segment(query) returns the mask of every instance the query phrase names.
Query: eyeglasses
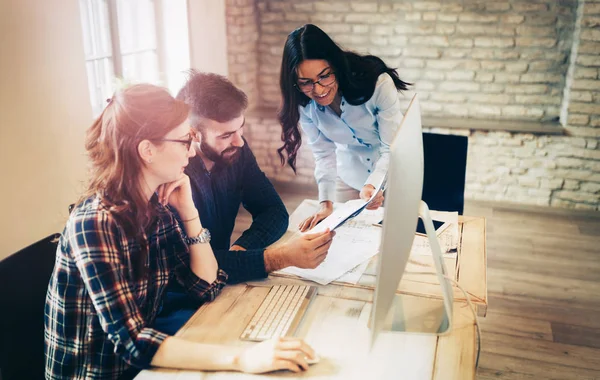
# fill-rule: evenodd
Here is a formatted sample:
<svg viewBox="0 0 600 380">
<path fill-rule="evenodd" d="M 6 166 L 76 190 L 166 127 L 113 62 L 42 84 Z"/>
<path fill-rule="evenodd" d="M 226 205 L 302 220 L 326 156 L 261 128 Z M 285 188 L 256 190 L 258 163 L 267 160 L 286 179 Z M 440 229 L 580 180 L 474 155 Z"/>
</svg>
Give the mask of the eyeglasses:
<svg viewBox="0 0 600 380">
<path fill-rule="evenodd" d="M 184 144 L 186 146 L 186 150 L 189 151 L 193 142 L 196 141 L 197 137 L 194 133 L 190 133 L 189 138 L 187 139 L 168 139 L 164 138 L 160 139 L 156 139 L 152 140 L 154 141 L 177 142 L 178 143 Z"/>
<path fill-rule="evenodd" d="M 315 81 L 308 80 L 300 82 L 294 85 L 296 87 L 303 93 L 309 93 L 313 91 L 315 86 L 317 83 L 323 87 L 327 87 L 332 85 L 335 81 L 335 74 L 333 71 L 319 77 L 319 80 Z"/>
</svg>

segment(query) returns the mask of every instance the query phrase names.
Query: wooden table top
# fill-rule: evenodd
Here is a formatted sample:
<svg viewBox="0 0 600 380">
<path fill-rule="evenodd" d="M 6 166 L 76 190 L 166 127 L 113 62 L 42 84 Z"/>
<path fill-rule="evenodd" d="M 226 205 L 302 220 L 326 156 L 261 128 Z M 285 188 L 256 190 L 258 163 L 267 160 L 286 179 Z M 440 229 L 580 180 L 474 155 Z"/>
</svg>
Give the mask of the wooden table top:
<svg viewBox="0 0 600 380">
<path fill-rule="evenodd" d="M 368 321 L 372 305 L 375 281 L 374 270 L 378 258 L 374 257 L 357 285 L 334 282 L 325 286 L 286 276 L 270 275 L 266 280 L 227 286 L 214 302 L 202 306 L 176 335 L 195 342 L 241 346 L 254 344 L 238 339 L 273 284 L 309 284 L 318 287 L 318 295 L 313 301 L 295 335 L 304 338 L 321 355 L 321 362 L 313 366 L 306 372 L 298 374 L 282 371 L 263 375 L 253 375 L 230 372 L 195 372 L 178 370 L 156 369 L 142 372 L 136 379 L 243 379 L 272 378 L 276 379 L 303 378 L 351 379 L 406 378 L 445 380 L 475 379 L 476 331 L 473 316 L 461 292 L 455 288 L 452 331 L 442 336 L 388 332 L 380 336 L 372 352 L 368 350 Z M 461 237 L 457 256 L 454 265 L 457 280 L 470 295 L 479 315 L 484 317 L 487 309 L 485 218 L 461 216 L 459 220 Z M 426 308 L 441 301 L 439 286 L 432 262 L 428 264 L 426 258 L 418 258 L 414 264 L 426 268 L 416 273 L 406 272 L 396 293 L 412 304 Z M 453 263 L 446 260 L 447 267 Z"/>
</svg>

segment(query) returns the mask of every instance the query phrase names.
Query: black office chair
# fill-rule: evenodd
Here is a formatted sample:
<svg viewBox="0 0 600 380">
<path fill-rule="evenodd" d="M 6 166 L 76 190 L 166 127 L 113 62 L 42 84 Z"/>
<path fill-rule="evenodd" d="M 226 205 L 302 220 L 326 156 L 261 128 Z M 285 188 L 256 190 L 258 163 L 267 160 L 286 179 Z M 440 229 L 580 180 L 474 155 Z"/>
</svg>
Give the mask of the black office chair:
<svg viewBox="0 0 600 380">
<path fill-rule="evenodd" d="M 468 137 L 464 136 L 423 133 L 424 165 L 424 178 L 422 198 L 431 210 L 448 211 L 456 211 L 461 215 L 463 214 L 468 142 Z"/>
<path fill-rule="evenodd" d="M 0 261 L 0 327 L 0 368 L 2 380 L 35 380 L 44 378 L 44 309 L 47 287 L 53 270 L 59 234 L 53 234 L 35 243 Z"/>
</svg>

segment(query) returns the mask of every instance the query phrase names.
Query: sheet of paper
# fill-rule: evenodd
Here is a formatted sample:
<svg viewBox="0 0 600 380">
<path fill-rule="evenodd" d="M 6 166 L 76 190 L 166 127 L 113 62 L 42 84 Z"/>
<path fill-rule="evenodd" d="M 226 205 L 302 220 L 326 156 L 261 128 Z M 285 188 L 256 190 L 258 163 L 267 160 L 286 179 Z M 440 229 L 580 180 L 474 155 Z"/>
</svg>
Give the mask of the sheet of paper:
<svg viewBox="0 0 600 380">
<path fill-rule="evenodd" d="M 376 210 L 365 210 L 356 217 L 348 221 L 338 228 L 332 244 L 325 260 L 316 269 L 305 269 L 294 267 L 286 268 L 278 272 L 294 275 L 325 285 L 339 278 L 367 261 L 377 253 L 379 248 L 382 229 L 372 225 L 375 221 L 382 220 L 384 209 L 380 208 Z M 304 210 L 298 210 L 302 208 L 314 208 L 313 213 L 319 205 L 303 202 L 290 219 L 290 230 L 298 229 L 296 219 L 302 219 L 299 215 L 312 214 Z M 359 273 L 358 272 L 350 277 L 351 282 Z"/>
<path fill-rule="evenodd" d="M 377 186 L 370 199 L 366 201 L 359 199 L 348 201 L 336 209 L 335 209 L 333 213 L 322 221 L 310 231 L 306 231 L 305 233 L 313 233 L 325 231 L 328 227 L 331 231 L 335 230 L 349 220 L 355 217 L 365 210 L 366 206 L 375 198 L 378 193 L 384 189 L 387 181 L 387 174 L 382 180 L 382 182 Z"/>
<path fill-rule="evenodd" d="M 366 270 L 369 264 L 369 260 L 367 260 L 350 271 L 346 273 L 334 281 L 356 285 Z"/>
<path fill-rule="evenodd" d="M 439 230 L 437 235 L 441 249 L 445 257 L 456 257 L 459 237 L 458 212 L 447 212 L 430 210 L 431 218 L 433 219 L 446 222 Z M 411 251 L 411 255 L 432 255 L 428 238 L 424 236 L 418 235 L 414 239 Z"/>
</svg>

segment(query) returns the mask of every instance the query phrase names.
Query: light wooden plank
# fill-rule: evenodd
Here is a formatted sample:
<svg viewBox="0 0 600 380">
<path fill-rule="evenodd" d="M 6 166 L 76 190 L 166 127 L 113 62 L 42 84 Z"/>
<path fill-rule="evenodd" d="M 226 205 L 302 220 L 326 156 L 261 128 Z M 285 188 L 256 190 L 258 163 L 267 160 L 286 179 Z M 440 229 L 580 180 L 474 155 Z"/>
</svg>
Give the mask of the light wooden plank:
<svg viewBox="0 0 600 380">
<path fill-rule="evenodd" d="M 580 234 L 588 236 L 597 238 L 600 234 L 600 223 L 590 223 L 586 224 L 579 224 L 578 226 Z"/>
<path fill-rule="evenodd" d="M 585 263 L 565 256 L 555 255 L 549 255 L 531 250 L 524 250 L 516 248 L 511 249 L 493 248 L 488 245 L 488 267 L 493 269 L 512 270 L 517 272 L 537 274 L 555 278 L 554 282 L 560 282 L 564 279 L 576 279 L 595 282 L 600 278 L 600 256 L 594 260 L 589 260 Z"/>
<path fill-rule="evenodd" d="M 557 232 L 572 235 L 579 235 L 577 221 L 558 216 L 540 215 L 524 215 L 511 212 L 495 211 L 492 225 L 504 228 L 520 230 L 521 231 L 548 233 L 546 232 Z"/>
<path fill-rule="evenodd" d="M 565 324 L 557 322 L 552 322 L 551 326 L 554 342 L 580 346 L 590 347 L 600 349 L 600 328 L 592 328 L 581 326 Z"/>
<path fill-rule="evenodd" d="M 497 370 L 499 369 L 484 368 L 480 367 L 477 372 L 476 380 L 481 380 L 536 380 L 540 378 L 530 374 L 517 373 L 509 369 Z"/>
<path fill-rule="evenodd" d="M 561 244 L 563 248 L 573 248 L 571 242 L 579 240 L 580 244 L 589 246 L 598 242 L 598 238 L 595 236 L 580 235 L 578 226 L 573 224 L 568 229 L 556 228 L 551 224 L 545 223 L 537 227 L 529 225 L 524 222 L 519 223 L 510 221 L 502 222 L 495 221 L 489 224 L 489 237 L 496 237 L 496 235 L 521 236 L 527 236 L 534 237 L 540 241 L 540 243 L 545 243 L 550 246 L 557 242 Z"/>
<path fill-rule="evenodd" d="M 514 337 L 490 332 L 486 332 L 482 338 L 482 351 L 488 353 L 528 359 L 542 362 L 587 369 L 591 370 L 600 371 L 600 349 L 563 344 L 536 339 L 520 337 L 516 340 Z"/>
<path fill-rule="evenodd" d="M 459 258 L 459 282 L 463 288 L 477 300 L 483 300 L 485 305 L 487 305 L 487 269 L 486 236 L 486 222 L 484 218 L 465 218 L 462 224 L 461 247 Z M 485 316 L 487 309 L 483 307 L 478 307 L 478 315 Z"/>
<path fill-rule="evenodd" d="M 489 290 L 506 295 L 513 295 L 529 297 L 538 299 L 555 300 L 559 300 L 572 303 L 581 302 L 591 303 L 598 302 L 598 294 L 600 294 L 600 282 L 596 281 L 587 281 L 575 279 L 564 278 L 558 283 L 555 278 L 549 277 L 545 275 L 528 272 L 523 272 L 507 269 L 489 268 L 488 272 L 490 281 L 489 286 Z"/>
<path fill-rule="evenodd" d="M 476 349 L 475 345 L 476 333 L 472 313 L 467 304 L 461 303 L 454 303 L 453 323 L 454 325 L 451 334 L 440 336 L 438 339 L 438 346 L 434 374 L 434 379 L 455 380 L 471 379 L 475 377 L 475 363 Z"/>
<path fill-rule="evenodd" d="M 479 318 L 480 326 L 484 334 L 488 332 L 507 335 L 515 337 L 523 337 L 535 339 L 540 339 L 548 341 L 553 341 L 553 331 L 551 327 L 551 322 L 537 319 L 529 318 L 525 316 L 517 316 L 498 313 L 492 306 L 485 318 Z"/>
<path fill-rule="evenodd" d="M 557 322 L 594 328 L 600 328 L 600 304 L 597 303 L 591 304 L 580 303 L 580 304 L 567 303 L 553 299 L 536 299 L 528 297 L 498 294 L 500 293 L 490 292 L 489 301 L 493 308 L 494 312 L 516 316 L 520 316 L 544 321 Z"/>
<path fill-rule="evenodd" d="M 492 353 L 485 353 L 481 358 L 479 370 L 477 376 L 478 380 L 490 379 L 513 380 L 581 380 L 597 380 L 600 376 L 600 372 L 593 370 L 564 365 L 556 363 L 542 362 L 521 357 L 508 356 Z"/>
</svg>

